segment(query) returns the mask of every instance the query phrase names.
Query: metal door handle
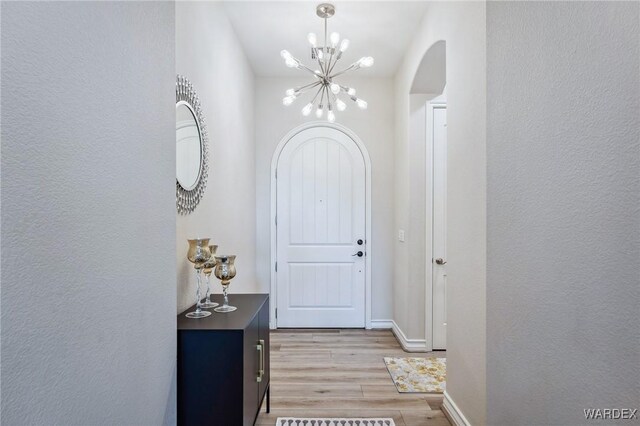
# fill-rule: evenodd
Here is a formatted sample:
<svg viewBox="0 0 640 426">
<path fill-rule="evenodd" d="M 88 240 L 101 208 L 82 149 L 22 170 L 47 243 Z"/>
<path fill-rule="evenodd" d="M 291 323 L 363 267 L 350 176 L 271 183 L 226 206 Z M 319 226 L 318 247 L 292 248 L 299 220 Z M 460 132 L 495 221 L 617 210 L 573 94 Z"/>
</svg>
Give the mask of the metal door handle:
<svg viewBox="0 0 640 426">
<path fill-rule="evenodd" d="M 443 265 L 447 263 L 446 261 L 445 261 L 441 258 L 436 258 L 435 261 L 435 263 L 439 265 Z"/>
<path fill-rule="evenodd" d="M 257 382 L 261 382 L 263 378 L 264 374 L 264 347 L 265 343 L 264 340 L 260 339 L 257 343 L 256 348 L 259 353 L 259 370 L 256 379 Z"/>
<path fill-rule="evenodd" d="M 358 251 L 358 252 L 352 255 L 352 257 L 355 256 L 361 257 L 365 254 L 361 251 Z"/>
</svg>

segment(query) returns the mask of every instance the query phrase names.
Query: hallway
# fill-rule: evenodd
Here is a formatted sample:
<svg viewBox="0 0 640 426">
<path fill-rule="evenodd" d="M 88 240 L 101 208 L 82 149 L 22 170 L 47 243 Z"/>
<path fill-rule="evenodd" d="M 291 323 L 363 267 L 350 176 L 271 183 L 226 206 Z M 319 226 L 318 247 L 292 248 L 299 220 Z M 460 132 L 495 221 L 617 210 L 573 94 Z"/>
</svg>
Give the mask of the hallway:
<svg viewBox="0 0 640 426">
<path fill-rule="evenodd" d="M 407 393 L 403 394 L 397 392 L 383 361 L 383 356 L 416 357 L 432 356 L 443 357 L 447 354 L 442 351 L 427 353 L 405 353 L 390 330 L 332 329 L 280 329 L 271 332 L 271 413 L 266 415 L 264 405 L 256 425 L 274 425 L 277 417 L 392 417 L 397 426 L 438 426 L 450 425 L 440 408 L 443 398 L 442 394 Z"/>
</svg>

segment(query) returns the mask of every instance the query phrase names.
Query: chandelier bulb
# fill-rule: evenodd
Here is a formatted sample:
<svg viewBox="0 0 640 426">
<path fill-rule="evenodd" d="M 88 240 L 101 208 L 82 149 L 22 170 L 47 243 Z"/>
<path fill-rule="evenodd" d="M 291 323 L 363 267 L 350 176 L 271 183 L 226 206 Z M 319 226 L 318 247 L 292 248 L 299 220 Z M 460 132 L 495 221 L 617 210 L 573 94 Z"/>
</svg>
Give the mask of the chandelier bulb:
<svg viewBox="0 0 640 426">
<path fill-rule="evenodd" d="M 327 116 L 327 120 L 332 123 L 335 121 L 335 115 L 333 111 L 329 110 Z"/>
<path fill-rule="evenodd" d="M 295 95 L 295 93 L 296 91 L 292 88 L 288 89 L 287 89 L 285 93 L 286 93 L 287 96 L 291 96 Z"/>
<path fill-rule="evenodd" d="M 356 102 L 359 108 L 364 110 L 365 108 L 366 110 L 368 105 L 367 102 L 362 99 L 356 99 Z"/>
<path fill-rule="evenodd" d="M 308 40 L 311 45 L 311 46 L 315 48 L 317 45 L 317 38 L 315 33 L 309 33 L 307 37 Z"/>
<path fill-rule="evenodd" d="M 303 107 L 302 112 L 302 113 L 304 116 L 308 116 L 311 112 L 313 107 L 313 104 L 311 103 L 309 103 Z"/>
<path fill-rule="evenodd" d="M 316 50 L 318 59 L 322 60 L 324 57 L 323 48 L 317 48 Z"/>
<path fill-rule="evenodd" d="M 346 108 L 346 103 L 344 102 L 340 99 L 336 99 L 336 106 L 339 112 L 340 111 L 344 111 Z"/>
<path fill-rule="evenodd" d="M 291 57 L 284 60 L 287 67 L 293 68 L 297 68 L 299 64 L 298 61 Z"/>
<path fill-rule="evenodd" d="M 296 97 L 292 95 L 293 96 L 288 96 L 283 98 L 283 105 L 288 106 L 292 104 L 295 101 Z"/>
<path fill-rule="evenodd" d="M 289 59 L 292 59 L 292 55 L 286 50 L 282 50 L 280 53 L 282 58 L 286 60 L 285 61 Z"/>
<path fill-rule="evenodd" d="M 347 92 L 349 96 L 355 96 L 356 92 L 357 91 L 353 88 L 347 88 Z"/>
<path fill-rule="evenodd" d="M 340 45 L 340 52 L 344 52 L 348 49 L 349 45 L 349 40 L 347 39 L 343 39 Z"/>
<path fill-rule="evenodd" d="M 374 58 L 372 57 L 362 57 L 357 63 L 360 67 L 367 68 L 372 66 L 374 62 Z"/>
<path fill-rule="evenodd" d="M 332 34 L 331 32 L 330 38 L 331 46 L 335 48 L 339 42 L 340 38 L 340 37 L 339 33 L 335 32 L 333 32 Z"/>
<path fill-rule="evenodd" d="M 321 118 L 323 114 L 323 109 L 322 105 L 319 105 L 317 110 L 316 111 L 316 116 L 317 118 Z"/>
<path fill-rule="evenodd" d="M 333 83 L 330 85 L 330 89 L 332 93 L 337 95 L 340 91 L 341 89 L 339 85 L 335 83 Z"/>
</svg>

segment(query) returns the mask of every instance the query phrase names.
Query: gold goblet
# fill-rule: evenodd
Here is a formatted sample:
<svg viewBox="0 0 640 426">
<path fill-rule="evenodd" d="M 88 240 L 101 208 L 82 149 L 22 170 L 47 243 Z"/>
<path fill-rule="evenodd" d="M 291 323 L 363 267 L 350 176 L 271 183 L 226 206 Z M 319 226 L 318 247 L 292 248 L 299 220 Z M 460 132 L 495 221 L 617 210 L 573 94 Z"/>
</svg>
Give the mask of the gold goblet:
<svg viewBox="0 0 640 426">
<path fill-rule="evenodd" d="M 211 258 L 211 253 L 209 247 L 209 241 L 208 237 L 203 239 L 189 239 L 189 249 L 187 255 L 188 260 L 194 264 L 194 268 L 196 272 L 197 281 L 196 302 L 196 311 L 188 313 L 185 315 L 190 318 L 202 318 L 211 315 L 211 312 L 205 311 L 202 310 L 201 295 L 201 272 L 205 262 Z"/>
<path fill-rule="evenodd" d="M 223 305 L 214 309 L 214 311 L 223 313 L 235 311 L 237 308 L 228 304 L 228 288 L 231 279 L 233 279 L 236 275 L 236 268 L 234 264 L 236 256 L 234 255 L 217 255 L 215 258 L 216 262 L 214 270 L 215 276 L 222 281 L 221 282 L 223 289 Z"/>
<path fill-rule="evenodd" d="M 210 277 L 214 267 L 216 263 L 214 256 L 217 250 L 218 245 L 208 245 L 212 256 L 204 263 L 203 268 L 203 272 L 206 278 L 207 286 L 207 290 L 205 300 L 201 305 L 203 309 L 208 309 L 217 307 L 219 304 L 211 300 L 211 288 Z"/>
</svg>

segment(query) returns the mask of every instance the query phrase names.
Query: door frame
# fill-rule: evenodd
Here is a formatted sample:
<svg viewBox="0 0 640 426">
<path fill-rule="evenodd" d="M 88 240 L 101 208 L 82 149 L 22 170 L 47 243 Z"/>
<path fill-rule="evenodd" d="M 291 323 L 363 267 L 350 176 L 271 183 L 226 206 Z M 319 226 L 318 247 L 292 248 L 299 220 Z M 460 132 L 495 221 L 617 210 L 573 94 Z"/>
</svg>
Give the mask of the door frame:
<svg viewBox="0 0 640 426">
<path fill-rule="evenodd" d="M 277 186 L 276 171 L 282 150 L 291 139 L 298 134 L 309 129 L 320 127 L 338 130 L 354 141 L 363 157 L 365 165 L 365 238 L 366 244 L 365 267 L 365 329 L 371 329 L 371 250 L 373 246 L 373 241 L 371 229 L 371 160 L 365 145 L 357 135 L 346 127 L 339 124 L 320 121 L 315 121 L 300 125 L 287 133 L 280 141 L 275 149 L 272 157 L 270 174 L 271 178 L 270 190 L 271 194 L 270 213 L 270 266 L 271 270 L 270 289 L 270 329 L 277 329 L 276 311 L 277 301 L 277 274 L 275 267 L 277 256 L 277 240 L 276 223 L 277 201 Z"/>
<path fill-rule="evenodd" d="M 433 113 L 435 108 L 447 108 L 447 103 L 443 96 L 440 95 L 426 102 L 425 112 L 426 116 L 425 125 L 425 162 L 427 173 L 425 173 L 426 205 L 425 211 L 426 215 L 425 238 L 425 339 L 426 351 L 433 351 L 433 305 L 434 301 L 433 296 L 433 211 L 434 177 L 433 178 L 434 163 Z"/>
</svg>

